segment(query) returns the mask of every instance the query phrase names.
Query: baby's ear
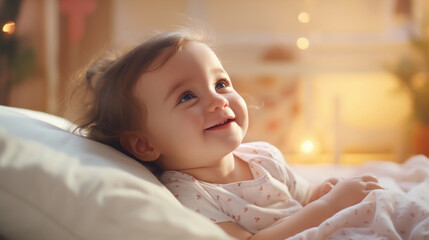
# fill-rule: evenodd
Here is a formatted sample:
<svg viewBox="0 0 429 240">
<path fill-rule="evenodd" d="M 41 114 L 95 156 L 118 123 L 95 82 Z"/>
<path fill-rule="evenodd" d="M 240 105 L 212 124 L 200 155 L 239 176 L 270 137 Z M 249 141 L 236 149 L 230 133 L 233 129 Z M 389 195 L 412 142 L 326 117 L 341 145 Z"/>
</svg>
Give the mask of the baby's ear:
<svg viewBox="0 0 429 240">
<path fill-rule="evenodd" d="M 159 155 L 155 153 L 155 151 L 150 145 L 145 137 L 140 133 L 130 131 L 130 132 L 123 133 L 121 137 L 120 138 L 120 142 L 122 146 L 125 150 L 133 155 L 139 159 L 143 161 L 152 161 L 156 160 L 158 156 Z"/>
</svg>

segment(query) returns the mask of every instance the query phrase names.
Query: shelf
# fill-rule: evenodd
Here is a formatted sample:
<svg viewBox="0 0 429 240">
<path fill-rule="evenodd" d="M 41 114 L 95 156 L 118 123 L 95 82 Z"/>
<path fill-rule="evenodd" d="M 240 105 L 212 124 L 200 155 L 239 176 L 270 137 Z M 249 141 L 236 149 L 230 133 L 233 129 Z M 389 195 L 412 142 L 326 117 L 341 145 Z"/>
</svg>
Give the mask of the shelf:
<svg viewBox="0 0 429 240">
<path fill-rule="evenodd" d="M 384 153 L 378 154 L 370 154 L 360 153 L 358 154 L 344 154 L 340 156 L 339 163 L 341 165 L 356 165 L 371 161 L 388 161 L 397 162 L 397 158 L 396 158 L 395 154 Z M 300 154 L 286 154 L 285 158 L 288 164 L 335 164 L 334 156 L 331 154 L 314 154 L 310 155 Z"/>
</svg>

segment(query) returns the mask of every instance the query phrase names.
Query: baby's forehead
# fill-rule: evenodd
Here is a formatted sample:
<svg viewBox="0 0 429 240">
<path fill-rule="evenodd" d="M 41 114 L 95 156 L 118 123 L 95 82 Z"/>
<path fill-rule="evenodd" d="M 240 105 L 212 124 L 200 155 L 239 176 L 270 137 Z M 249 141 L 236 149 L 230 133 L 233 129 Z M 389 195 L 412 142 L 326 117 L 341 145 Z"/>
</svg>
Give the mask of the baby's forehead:
<svg viewBox="0 0 429 240">
<path fill-rule="evenodd" d="M 204 66 L 211 67 L 215 66 L 223 69 L 219 59 L 212 49 L 204 43 L 195 41 L 190 41 L 185 44 L 174 53 L 168 52 L 167 51 L 160 55 L 156 61 L 153 65 L 156 68 L 146 72 L 151 73 L 158 73 L 164 71 L 171 71 L 175 73 L 175 74 L 179 74 L 185 70 L 194 71 L 198 70 L 198 67 Z"/>
<path fill-rule="evenodd" d="M 143 75 L 152 72 L 156 71 L 161 68 L 162 68 L 169 62 L 171 62 L 171 59 L 179 58 L 184 55 L 194 55 L 198 54 L 202 52 L 211 52 L 215 57 L 216 55 L 211 48 L 205 43 L 193 40 L 190 40 L 178 46 L 170 46 L 166 47 L 155 56 L 152 61 L 146 69 L 140 74 Z"/>
</svg>

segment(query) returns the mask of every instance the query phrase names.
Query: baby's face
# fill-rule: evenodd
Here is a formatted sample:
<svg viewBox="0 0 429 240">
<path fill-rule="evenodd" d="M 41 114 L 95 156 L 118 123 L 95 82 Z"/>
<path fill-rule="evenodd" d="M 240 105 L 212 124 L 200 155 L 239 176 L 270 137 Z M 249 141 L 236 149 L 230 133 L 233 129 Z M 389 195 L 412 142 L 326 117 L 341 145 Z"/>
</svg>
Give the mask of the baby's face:
<svg viewBox="0 0 429 240">
<path fill-rule="evenodd" d="M 142 75 L 135 87 L 133 92 L 141 107 L 145 107 L 147 138 L 152 145 L 161 155 L 158 163 L 164 170 L 183 170 L 211 166 L 238 147 L 245 135 L 248 127 L 248 118 L 247 107 L 243 99 L 234 89 L 228 75 L 217 57 L 211 49 L 203 43 L 195 42 L 188 42 L 183 49 L 166 62 L 162 67 Z"/>
</svg>

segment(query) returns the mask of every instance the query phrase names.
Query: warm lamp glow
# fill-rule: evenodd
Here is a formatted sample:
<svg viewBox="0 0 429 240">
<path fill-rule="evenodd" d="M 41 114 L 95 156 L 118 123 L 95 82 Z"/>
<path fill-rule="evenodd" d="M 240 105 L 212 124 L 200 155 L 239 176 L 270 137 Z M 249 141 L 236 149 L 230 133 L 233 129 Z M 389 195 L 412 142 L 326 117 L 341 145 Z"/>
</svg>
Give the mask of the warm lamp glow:
<svg viewBox="0 0 429 240">
<path fill-rule="evenodd" d="M 308 23 L 310 20 L 310 15 L 306 12 L 301 12 L 298 16 L 298 20 L 302 23 Z"/>
<path fill-rule="evenodd" d="M 15 23 L 16 22 L 11 21 L 7 22 L 3 25 L 2 30 L 5 33 L 10 35 L 11 34 L 15 31 Z"/>
<path fill-rule="evenodd" d="M 304 153 L 308 154 L 314 152 L 315 147 L 314 143 L 310 140 L 305 140 L 301 145 L 301 151 Z"/>
<path fill-rule="evenodd" d="M 413 89 L 418 91 L 419 90 L 425 87 L 426 83 L 427 85 L 428 83 L 427 73 L 421 72 L 419 72 L 412 77 L 411 82 L 411 86 Z"/>
<path fill-rule="evenodd" d="M 305 50 L 309 47 L 310 43 L 308 39 L 304 37 L 300 37 L 297 41 L 296 43 L 298 48 L 301 50 Z"/>
</svg>

